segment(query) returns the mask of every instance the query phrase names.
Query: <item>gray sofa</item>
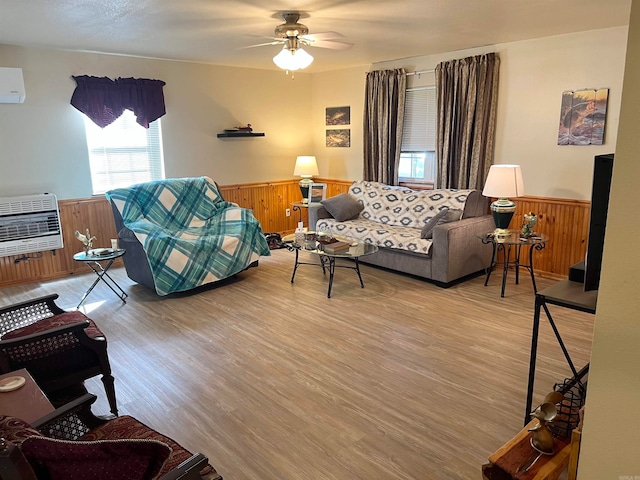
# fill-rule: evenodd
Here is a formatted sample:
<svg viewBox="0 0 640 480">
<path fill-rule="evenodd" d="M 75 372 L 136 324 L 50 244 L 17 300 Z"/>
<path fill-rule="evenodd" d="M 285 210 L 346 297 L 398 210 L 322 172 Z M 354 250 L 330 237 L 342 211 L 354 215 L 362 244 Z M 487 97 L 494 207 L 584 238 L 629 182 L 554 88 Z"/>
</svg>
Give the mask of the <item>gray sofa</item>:
<svg viewBox="0 0 640 480">
<path fill-rule="evenodd" d="M 329 227 L 333 233 L 375 244 L 379 247 L 378 253 L 360 258 L 360 261 L 428 279 L 443 287 L 447 287 L 459 279 L 482 271 L 490 266 L 492 249 L 490 245 L 483 244 L 480 238 L 495 229 L 492 217 L 487 214 L 487 199 L 477 190 L 416 190 L 363 181 L 351 184 L 348 196 L 361 204 L 361 211 L 355 217 L 340 221 L 330 214 L 329 210 L 337 211 L 331 200 L 309 207 L 309 230 L 315 230 Z M 443 217 L 444 209 L 457 218 L 446 223 L 433 217 Z M 424 229 L 431 230 L 431 238 L 422 238 Z"/>
</svg>

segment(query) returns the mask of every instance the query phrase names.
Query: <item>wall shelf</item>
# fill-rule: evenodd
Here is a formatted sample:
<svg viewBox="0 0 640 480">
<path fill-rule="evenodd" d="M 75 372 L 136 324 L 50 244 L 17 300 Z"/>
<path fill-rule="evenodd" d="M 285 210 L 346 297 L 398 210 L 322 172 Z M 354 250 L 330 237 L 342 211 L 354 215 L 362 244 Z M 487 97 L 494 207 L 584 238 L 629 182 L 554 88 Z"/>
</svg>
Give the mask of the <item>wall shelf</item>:
<svg viewBox="0 0 640 480">
<path fill-rule="evenodd" d="M 217 136 L 219 138 L 233 138 L 254 137 L 264 137 L 266 133 L 256 132 L 242 132 L 238 131 L 240 132 L 232 132 L 218 133 Z"/>
</svg>

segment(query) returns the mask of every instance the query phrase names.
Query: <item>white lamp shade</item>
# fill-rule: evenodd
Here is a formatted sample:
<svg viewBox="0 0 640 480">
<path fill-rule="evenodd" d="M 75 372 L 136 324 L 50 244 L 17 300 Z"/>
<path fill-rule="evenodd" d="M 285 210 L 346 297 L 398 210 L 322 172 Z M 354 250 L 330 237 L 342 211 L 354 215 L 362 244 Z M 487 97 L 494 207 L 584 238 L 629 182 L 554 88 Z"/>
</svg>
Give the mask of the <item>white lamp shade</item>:
<svg viewBox="0 0 640 480">
<path fill-rule="evenodd" d="M 524 196 L 524 186 L 520 165 L 510 165 L 504 164 L 502 165 L 492 165 L 489 172 L 482 194 L 487 197 L 502 198 L 508 198 Z"/>
<path fill-rule="evenodd" d="M 285 46 L 273 59 L 274 62 L 280 69 L 293 71 L 306 68 L 313 62 L 314 58 L 302 48 L 296 49 L 293 53 Z"/>
<path fill-rule="evenodd" d="M 294 175 L 304 177 L 310 177 L 319 175 L 319 172 L 315 156 L 298 156 L 296 160 L 294 171 Z"/>
</svg>

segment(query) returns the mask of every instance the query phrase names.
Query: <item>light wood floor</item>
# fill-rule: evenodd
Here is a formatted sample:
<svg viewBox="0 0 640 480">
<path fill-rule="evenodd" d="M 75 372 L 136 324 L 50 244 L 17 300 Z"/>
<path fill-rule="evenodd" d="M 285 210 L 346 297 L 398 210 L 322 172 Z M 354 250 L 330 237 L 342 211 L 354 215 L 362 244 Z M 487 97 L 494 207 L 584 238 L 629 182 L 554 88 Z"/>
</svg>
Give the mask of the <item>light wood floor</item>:
<svg viewBox="0 0 640 480">
<path fill-rule="evenodd" d="M 523 420 L 534 299 L 530 279 L 524 274 L 518 287 L 510 276 L 505 298 L 500 298 L 500 275 L 496 273 L 486 288 L 480 276 L 445 290 L 426 282 L 366 265 L 362 267 L 365 289 L 360 288 L 354 271 L 338 270 L 331 299 L 326 299 L 326 280 L 318 267 L 301 266 L 294 284 L 290 283 L 293 253 L 279 249 L 270 257 L 261 259 L 259 267 L 243 273 L 227 285 L 190 295 L 159 297 L 128 279 L 122 268 L 111 271 L 130 296 L 125 306 L 102 284 L 88 297 L 85 309 L 107 336 L 121 414 L 130 414 L 174 438 L 191 450 L 204 452 L 226 480 L 285 479 L 416 479 L 425 480 L 478 479 L 486 457 L 521 429 Z M 51 292 L 60 293 L 59 305 L 72 310 L 94 277 L 91 273 L 46 283 L 0 289 L 0 306 Z M 548 323 L 543 320 L 539 346 L 536 403 L 570 373 Z M 551 306 L 554 317 L 578 367 L 588 362 L 594 316 Z M 99 396 L 95 413 L 109 412 L 100 381 L 91 379 L 86 386 Z M 539 278 L 539 289 L 553 282 Z"/>
</svg>

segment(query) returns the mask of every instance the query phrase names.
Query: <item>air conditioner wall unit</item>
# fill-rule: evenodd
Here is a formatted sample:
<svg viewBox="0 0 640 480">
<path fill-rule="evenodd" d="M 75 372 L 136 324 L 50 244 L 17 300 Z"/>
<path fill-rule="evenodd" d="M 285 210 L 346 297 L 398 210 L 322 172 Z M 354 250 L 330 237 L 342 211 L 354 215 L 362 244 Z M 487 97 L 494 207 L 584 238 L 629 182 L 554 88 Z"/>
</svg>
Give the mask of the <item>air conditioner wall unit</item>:
<svg viewBox="0 0 640 480">
<path fill-rule="evenodd" d="M 22 68 L 0 67 L 0 103 L 24 103 L 26 96 Z"/>
<path fill-rule="evenodd" d="M 63 238 L 57 199 L 55 195 L 49 194 L 30 195 L 13 197 L 0 197 L 0 257 L 19 255 L 36 252 L 59 249 L 63 247 Z"/>
</svg>

